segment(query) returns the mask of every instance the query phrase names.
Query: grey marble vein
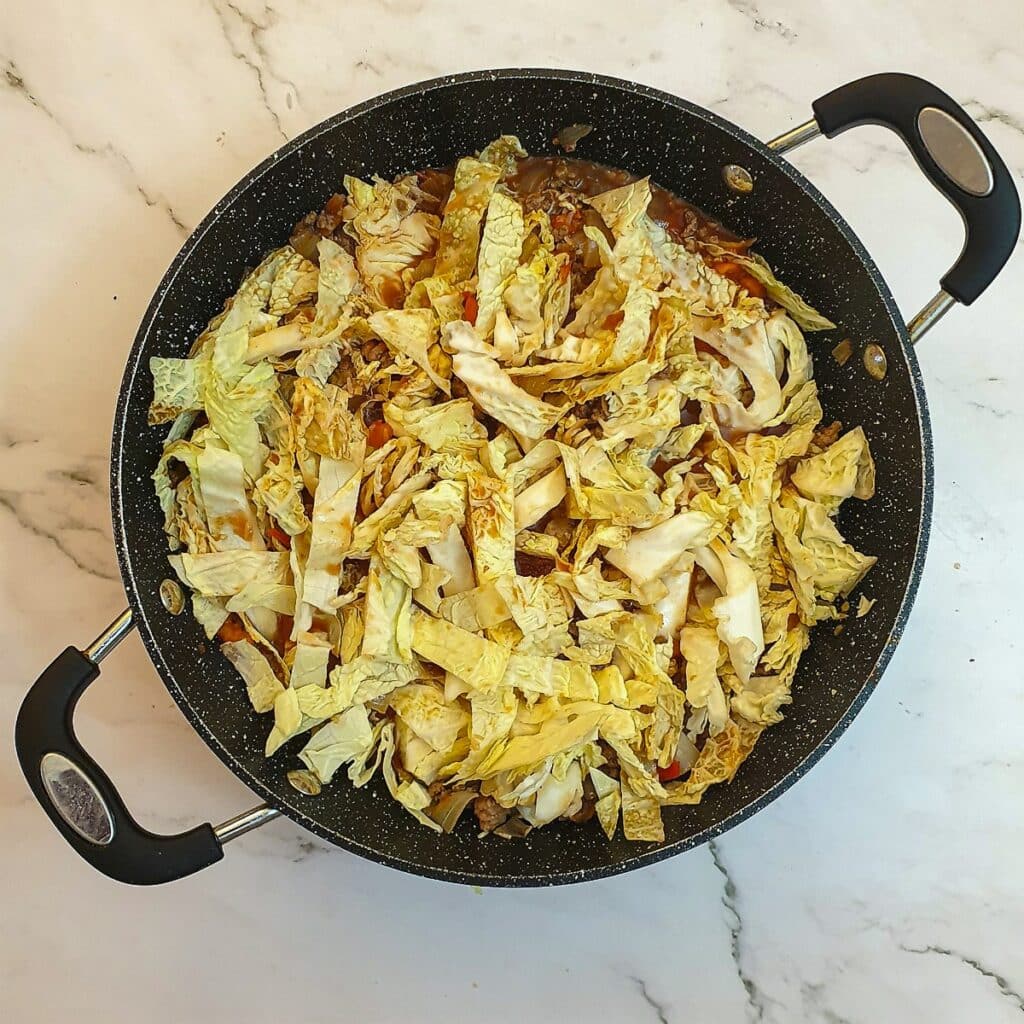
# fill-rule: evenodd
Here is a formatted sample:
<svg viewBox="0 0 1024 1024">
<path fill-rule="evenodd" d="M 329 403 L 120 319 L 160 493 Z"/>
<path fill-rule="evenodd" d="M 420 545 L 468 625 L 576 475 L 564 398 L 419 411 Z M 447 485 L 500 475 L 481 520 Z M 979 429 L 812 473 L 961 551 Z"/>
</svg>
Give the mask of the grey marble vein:
<svg viewBox="0 0 1024 1024">
<path fill-rule="evenodd" d="M 825 984 L 805 982 L 801 984 L 800 990 L 805 1006 L 813 1010 L 813 1015 L 808 1018 L 816 1022 L 820 1021 L 826 1024 L 851 1024 L 848 1018 L 841 1015 L 825 1004 L 824 995 L 826 988 Z"/>
<path fill-rule="evenodd" d="M 973 400 L 967 400 L 966 403 L 969 407 L 976 409 L 981 412 L 987 413 L 997 419 L 1004 419 L 1012 415 L 1011 411 L 1007 409 L 998 409 L 981 402 Z"/>
<path fill-rule="evenodd" d="M 35 536 L 49 541 L 80 570 L 99 579 L 112 581 L 118 578 L 115 574 L 84 562 L 67 544 L 58 530 L 48 528 L 24 514 L 20 506 L 20 494 L 0 489 L 0 508 L 9 512 L 20 526 Z M 99 535 L 109 544 L 109 540 L 99 527 L 77 520 L 71 520 L 64 527 Z"/>
<path fill-rule="evenodd" d="M 771 33 L 788 42 L 795 40 L 798 33 L 780 20 L 765 17 L 761 13 L 756 3 L 751 0 L 727 0 L 728 5 L 742 15 L 749 21 L 756 31 L 763 31 Z"/>
<path fill-rule="evenodd" d="M 1024 1013 L 1024 996 L 1012 987 L 1004 976 L 994 971 L 977 960 L 951 949 L 932 945 L 921 947 L 912 947 L 901 944 L 900 948 L 909 953 L 921 955 L 935 955 L 950 958 L 960 962 L 984 977 L 994 981 L 1000 993 L 1012 1001 Z"/>
<path fill-rule="evenodd" d="M 665 1005 L 652 996 L 644 979 L 634 975 L 629 977 L 636 987 L 640 995 L 643 999 L 651 1008 L 655 1014 L 659 1024 L 670 1024 Z"/>
<path fill-rule="evenodd" d="M 750 1020 L 759 1021 L 765 1020 L 766 1002 L 763 994 L 744 966 L 743 959 L 743 920 L 738 907 L 736 886 L 720 855 L 717 841 L 713 840 L 707 844 L 715 867 L 723 879 L 722 905 L 725 910 L 730 934 L 730 951 L 737 975 L 746 993 Z"/>
<path fill-rule="evenodd" d="M 1018 133 L 1024 134 L 1024 121 L 1005 110 L 971 99 L 963 101 L 963 105 L 979 123 L 996 122 Z"/>
<path fill-rule="evenodd" d="M 1 57 L 6 87 L 13 91 L 50 120 L 65 136 L 75 150 L 85 155 L 102 158 L 120 165 L 121 170 L 126 173 L 133 188 L 148 207 L 162 211 L 170 220 L 179 233 L 185 236 L 188 232 L 187 225 L 165 197 L 152 192 L 141 183 L 138 172 L 127 155 L 108 141 L 99 146 L 77 139 L 60 117 L 29 87 L 15 62 Z"/>
<path fill-rule="evenodd" d="M 276 23 L 277 14 L 270 5 L 264 4 L 263 9 L 265 20 L 261 23 L 241 9 L 237 4 L 227 0 L 222 4 L 217 0 L 213 0 L 211 6 L 220 24 L 223 35 L 234 58 L 240 62 L 252 72 L 260 94 L 262 105 L 274 123 L 276 131 L 283 140 L 287 141 L 289 137 L 284 129 L 280 116 L 273 106 L 270 97 L 267 82 L 268 78 L 290 90 L 286 95 L 286 103 L 290 108 L 292 95 L 298 103 L 300 99 L 298 88 L 293 81 L 274 73 L 262 36 Z M 230 20 L 232 16 L 242 25 L 251 45 L 255 58 L 238 46 L 232 38 Z"/>
</svg>

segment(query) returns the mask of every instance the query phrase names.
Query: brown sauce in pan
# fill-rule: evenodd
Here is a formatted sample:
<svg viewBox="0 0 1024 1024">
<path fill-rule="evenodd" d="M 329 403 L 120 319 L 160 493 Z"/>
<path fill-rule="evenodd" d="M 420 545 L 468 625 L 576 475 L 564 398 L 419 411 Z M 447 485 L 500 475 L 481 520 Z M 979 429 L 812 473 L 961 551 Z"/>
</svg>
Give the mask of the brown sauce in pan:
<svg viewBox="0 0 1024 1024">
<path fill-rule="evenodd" d="M 570 254 L 575 287 L 579 291 L 588 284 L 599 263 L 597 247 L 585 234 L 584 227 L 591 226 L 609 235 L 600 216 L 586 204 L 585 199 L 637 180 L 639 176 L 623 170 L 588 161 L 564 157 L 528 157 L 518 161 L 516 172 L 503 182 L 521 202 L 526 211 L 543 210 L 549 214 L 557 250 Z M 653 183 L 648 214 L 665 228 L 674 241 L 689 245 L 710 242 L 731 250 L 744 251 L 749 243 L 739 238 L 699 209 Z M 428 196 L 434 212 L 442 213 L 452 188 L 453 168 L 424 170 L 418 174 L 418 185 Z"/>
<path fill-rule="evenodd" d="M 550 156 L 520 158 L 514 173 L 503 181 L 505 186 L 519 199 L 526 211 L 543 210 L 548 213 L 557 250 L 570 255 L 574 289 L 577 293 L 588 285 L 599 264 L 598 248 L 587 236 L 583 228 L 594 227 L 611 237 L 599 215 L 585 202 L 588 198 L 637 180 L 639 176 L 624 170 L 569 157 Z M 702 243 L 714 243 L 725 249 L 743 252 L 751 242 L 737 237 L 703 211 L 653 183 L 648 214 L 665 228 L 672 240 L 692 248 Z M 315 262 L 317 240 L 328 235 L 351 252 L 353 242 L 340 228 L 344 196 L 334 195 L 319 214 L 310 214 L 297 224 L 290 241 L 297 250 Z M 454 167 L 424 169 L 415 175 L 421 193 L 420 208 L 442 216 L 452 190 Z"/>
</svg>

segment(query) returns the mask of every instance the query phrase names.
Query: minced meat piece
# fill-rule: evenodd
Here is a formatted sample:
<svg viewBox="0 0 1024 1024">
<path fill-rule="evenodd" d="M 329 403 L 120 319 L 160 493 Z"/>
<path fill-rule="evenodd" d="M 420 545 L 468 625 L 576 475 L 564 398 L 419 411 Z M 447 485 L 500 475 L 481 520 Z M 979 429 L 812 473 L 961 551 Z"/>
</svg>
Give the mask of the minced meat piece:
<svg viewBox="0 0 1024 1024">
<path fill-rule="evenodd" d="M 478 796 L 473 802 L 473 810 L 482 831 L 489 832 L 505 822 L 509 815 L 509 811 L 502 807 L 491 796 Z"/>
</svg>

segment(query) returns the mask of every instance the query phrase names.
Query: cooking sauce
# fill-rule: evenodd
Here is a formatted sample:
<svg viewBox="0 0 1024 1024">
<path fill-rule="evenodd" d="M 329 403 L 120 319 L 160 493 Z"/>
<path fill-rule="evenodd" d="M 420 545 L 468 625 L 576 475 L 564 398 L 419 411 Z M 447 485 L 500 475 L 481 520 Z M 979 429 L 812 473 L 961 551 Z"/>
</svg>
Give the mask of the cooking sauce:
<svg viewBox="0 0 1024 1024">
<path fill-rule="evenodd" d="M 567 157 L 526 157 L 518 161 L 515 172 L 504 180 L 504 184 L 520 201 L 526 211 L 542 210 L 548 213 L 557 250 L 569 254 L 576 293 L 587 286 L 599 265 L 597 246 L 587 236 L 584 227 L 597 228 L 613 241 L 601 217 L 584 200 L 639 179 L 636 174 L 596 163 Z M 750 243 L 733 234 L 698 208 L 653 183 L 648 215 L 666 229 L 673 241 L 690 246 L 700 243 L 714 243 L 728 250 L 743 252 Z M 454 168 L 422 170 L 417 176 L 418 185 L 427 197 L 421 205 L 438 214 L 443 214 L 452 188 Z"/>
</svg>

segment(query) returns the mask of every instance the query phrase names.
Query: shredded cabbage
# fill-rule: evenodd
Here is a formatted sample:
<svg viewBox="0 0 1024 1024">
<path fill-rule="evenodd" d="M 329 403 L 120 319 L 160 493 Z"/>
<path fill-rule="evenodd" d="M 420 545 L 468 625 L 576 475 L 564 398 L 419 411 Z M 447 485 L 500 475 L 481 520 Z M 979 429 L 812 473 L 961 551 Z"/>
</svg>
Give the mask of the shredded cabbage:
<svg viewBox="0 0 1024 1024">
<path fill-rule="evenodd" d="M 345 772 L 353 786 L 367 785 L 380 768 L 385 789 L 420 825 L 447 832 L 470 803 L 486 831 L 502 820 L 509 835 L 593 814 L 608 838 L 663 842 L 662 807 L 696 804 L 710 785 L 731 781 L 764 729 L 780 721 L 815 622 L 865 615 L 873 601 L 844 602 L 876 560 L 846 543 L 836 521 L 844 500 L 874 496 L 875 468 L 864 429 L 826 428 L 804 331 L 833 327 L 742 244 L 677 238 L 648 214 L 653 186 L 643 178 L 590 198 L 555 176 L 527 203 L 519 192 L 520 140 L 504 136 L 456 163 L 450 195 L 439 197 L 424 175 L 366 181 L 351 177 L 316 222 L 319 242 L 274 250 L 251 272 L 187 353 L 153 358 L 151 424 L 172 423 L 153 478 L 176 575 L 191 589 L 194 618 L 240 676 L 254 712 L 274 717 L 264 748 L 268 758 L 301 735 L 293 784 L 312 796 Z M 585 237 L 583 261 L 570 250 Z"/>
</svg>

